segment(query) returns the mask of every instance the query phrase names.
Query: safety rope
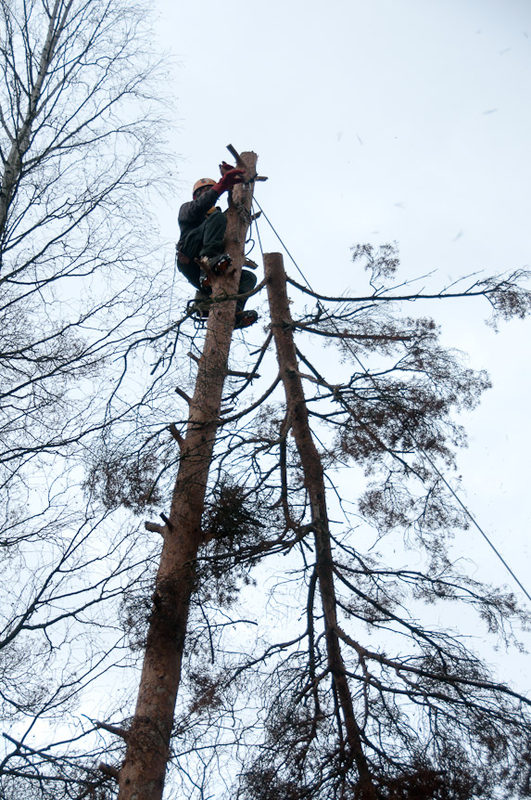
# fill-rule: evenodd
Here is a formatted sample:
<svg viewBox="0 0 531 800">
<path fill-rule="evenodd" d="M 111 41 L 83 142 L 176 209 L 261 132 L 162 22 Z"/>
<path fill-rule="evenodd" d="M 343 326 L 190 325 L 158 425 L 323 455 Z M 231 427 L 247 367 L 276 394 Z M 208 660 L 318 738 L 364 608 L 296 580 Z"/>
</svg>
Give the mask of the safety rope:
<svg viewBox="0 0 531 800">
<path fill-rule="evenodd" d="M 301 276 L 306 283 L 308 287 L 312 292 L 313 290 L 310 284 L 289 250 L 276 230 L 273 225 L 269 218 L 261 206 L 255 198 L 253 198 L 253 202 L 255 202 L 259 209 L 271 228 L 273 232 L 279 241 Z"/>
<path fill-rule="evenodd" d="M 176 277 L 177 269 L 178 269 L 177 264 L 178 253 L 176 247 L 175 253 L 173 269 L 172 281 L 170 290 L 170 294 L 168 308 L 168 326 L 170 325 L 172 317 L 172 313 L 173 297 Z"/>
</svg>

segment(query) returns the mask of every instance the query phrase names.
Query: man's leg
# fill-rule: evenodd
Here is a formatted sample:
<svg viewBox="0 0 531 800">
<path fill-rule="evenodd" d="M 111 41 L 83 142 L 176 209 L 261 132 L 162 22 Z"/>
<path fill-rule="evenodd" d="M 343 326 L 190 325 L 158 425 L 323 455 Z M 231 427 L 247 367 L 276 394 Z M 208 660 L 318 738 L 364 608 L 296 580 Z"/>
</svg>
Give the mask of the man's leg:
<svg viewBox="0 0 531 800">
<path fill-rule="evenodd" d="M 252 291 L 257 282 L 256 276 L 251 272 L 247 270 L 242 270 L 241 275 L 238 292 L 242 294 Z M 242 298 L 237 300 L 236 310 L 240 312 L 244 308 L 247 298 Z"/>
<path fill-rule="evenodd" d="M 200 268 L 193 260 L 188 257 L 188 263 L 183 262 L 185 260 L 178 257 L 177 264 L 179 270 L 196 289 L 201 289 L 200 280 Z"/>
<path fill-rule="evenodd" d="M 181 251 L 192 261 L 200 256 L 203 243 L 206 221 L 205 221 L 190 231 L 185 238 L 181 240 Z"/>
<path fill-rule="evenodd" d="M 193 302 L 193 308 L 196 314 L 202 318 L 208 318 L 210 310 L 212 306 L 212 301 L 209 295 L 202 290 L 198 290 L 195 295 Z"/>
<path fill-rule="evenodd" d="M 201 243 L 198 255 L 210 258 L 224 253 L 224 239 L 226 230 L 227 222 L 225 214 L 219 211 L 215 211 L 208 215 L 206 219 L 199 227 L 201 230 Z"/>
<path fill-rule="evenodd" d="M 235 319 L 235 329 L 245 328 L 255 323 L 258 318 L 257 312 L 253 310 L 244 310 L 244 308 L 247 298 L 237 299 Z M 239 293 L 242 294 L 252 291 L 257 282 L 255 275 L 247 270 L 242 270 L 239 286 Z"/>
<path fill-rule="evenodd" d="M 216 225 L 212 225 L 210 221 L 210 217 L 215 216 L 224 216 L 216 212 L 210 216 L 198 226 L 189 232 L 185 239 L 181 241 L 181 250 L 184 256 L 178 259 L 178 268 L 185 276 L 194 287 L 200 290 L 204 290 L 209 294 L 208 288 L 202 286 L 201 280 L 204 275 L 196 261 L 200 256 L 205 255 L 203 251 L 205 238 L 214 242 L 216 233 Z M 226 221 L 224 225 L 226 228 Z"/>
</svg>

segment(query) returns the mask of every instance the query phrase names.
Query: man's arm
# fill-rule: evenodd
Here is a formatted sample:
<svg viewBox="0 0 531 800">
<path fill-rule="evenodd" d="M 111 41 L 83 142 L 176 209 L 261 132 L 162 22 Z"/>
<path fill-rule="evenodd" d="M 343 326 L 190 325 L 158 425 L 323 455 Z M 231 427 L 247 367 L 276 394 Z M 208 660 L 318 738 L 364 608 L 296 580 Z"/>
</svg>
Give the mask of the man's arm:
<svg viewBox="0 0 531 800">
<path fill-rule="evenodd" d="M 180 209 L 178 217 L 179 225 L 188 227 L 198 225 L 202 222 L 210 208 L 214 206 L 219 198 L 219 194 L 213 187 L 204 192 L 196 199 L 183 204 Z"/>
<path fill-rule="evenodd" d="M 182 205 L 178 217 L 179 225 L 188 227 L 198 225 L 202 222 L 210 208 L 214 206 L 220 195 L 226 191 L 230 190 L 237 184 L 242 182 L 245 170 L 237 168 L 231 168 L 226 162 L 222 162 L 220 169 L 222 176 L 218 182 L 209 189 L 200 194 L 198 198 Z"/>
</svg>

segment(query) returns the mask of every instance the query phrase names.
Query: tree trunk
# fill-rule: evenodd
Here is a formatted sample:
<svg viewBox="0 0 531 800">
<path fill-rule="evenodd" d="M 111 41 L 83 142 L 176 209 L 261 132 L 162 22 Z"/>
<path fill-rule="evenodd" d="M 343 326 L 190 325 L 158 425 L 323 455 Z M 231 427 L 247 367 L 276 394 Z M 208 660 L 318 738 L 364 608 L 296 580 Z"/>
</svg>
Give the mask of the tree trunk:
<svg viewBox="0 0 531 800">
<path fill-rule="evenodd" d="M 120 773 L 119 800 L 159 800 L 162 795 L 177 693 L 180 681 L 183 648 L 185 640 L 190 601 L 195 583 L 195 562 L 202 539 L 201 525 L 209 469 L 217 431 L 224 381 L 227 374 L 230 345 L 234 324 L 235 300 L 212 304 L 203 351 L 199 362 L 194 395 L 191 400 L 186 435 L 181 444 L 181 457 L 168 521 L 164 530 L 164 542 L 156 582 L 146 648 L 135 715 L 127 739 L 126 757 Z M 243 263 L 245 239 L 249 223 L 253 184 L 235 187 L 228 213 L 226 244 L 235 268 L 229 275 L 213 280 L 213 297 L 236 293 Z M 243 153 L 242 158 L 251 177 L 255 174 L 256 157 L 255 153 Z"/>
<path fill-rule="evenodd" d="M 363 748 L 361 732 L 357 723 L 339 640 L 336 611 L 337 607 L 333 572 L 333 564 L 322 461 L 312 438 L 304 392 L 298 366 L 292 331 L 293 321 L 290 314 L 282 256 L 277 253 L 264 254 L 264 267 L 267 286 L 272 328 L 276 346 L 278 362 L 286 396 L 288 415 L 299 455 L 310 502 L 316 552 L 316 568 L 324 618 L 328 665 L 334 684 L 338 704 L 342 714 L 348 748 L 346 768 L 354 761 L 359 775 L 360 800 L 376 800 L 377 794 Z"/>
</svg>

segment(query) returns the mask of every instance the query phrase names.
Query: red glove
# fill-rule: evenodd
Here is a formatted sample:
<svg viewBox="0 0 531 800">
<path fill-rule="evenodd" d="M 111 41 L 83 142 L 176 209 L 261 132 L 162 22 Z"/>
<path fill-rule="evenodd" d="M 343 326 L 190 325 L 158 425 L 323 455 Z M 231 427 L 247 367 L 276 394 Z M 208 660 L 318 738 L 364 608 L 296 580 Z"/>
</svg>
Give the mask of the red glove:
<svg viewBox="0 0 531 800">
<path fill-rule="evenodd" d="M 220 172 L 222 176 L 233 169 L 235 168 L 230 164 L 224 161 L 223 160 L 219 166 Z"/>
<path fill-rule="evenodd" d="M 224 173 L 220 181 L 211 187 L 219 194 L 219 195 L 226 191 L 230 190 L 237 184 L 243 182 L 243 175 L 245 171 L 244 169 L 231 168 L 231 169 Z"/>
</svg>

